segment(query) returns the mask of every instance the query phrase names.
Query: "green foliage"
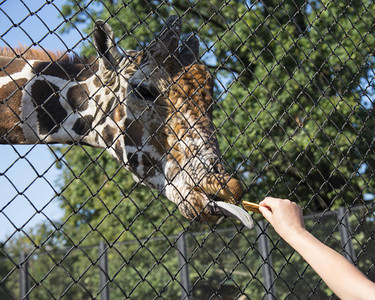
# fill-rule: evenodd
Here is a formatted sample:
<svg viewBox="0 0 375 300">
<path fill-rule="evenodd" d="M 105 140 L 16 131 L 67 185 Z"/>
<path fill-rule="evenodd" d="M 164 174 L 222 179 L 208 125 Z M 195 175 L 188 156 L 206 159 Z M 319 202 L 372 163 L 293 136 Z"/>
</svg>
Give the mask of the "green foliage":
<svg viewBox="0 0 375 300">
<path fill-rule="evenodd" d="M 14 281 L 12 282 L 11 274 L 12 266 L 8 259 L 7 261 L 7 256 L 2 250 L 0 253 L 0 276 L 2 283 L 1 285 L 0 283 L 0 297 L 1 299 L 5 299 L 9 298 L 12 294 L 12 289 L 15 288 L 14 284 L 9 284 L 7 285 L 3 284 L 3 280 L 4 281 L 15 283 Z M 0 243 L 0 249 L 2 249 L 5 245 L 2 243 Z"/>
<path fill-rule="evenodd" d="M 373 136 L 374 110 L 363 105 L 361 82 L 367 79 L 374 66 L 374 61 L 371 55 L 375 46 L 374 30 L 371 25 L 375 11 L 371 1 L 355 1 L 345 6 L 329 1 L 325 4 L 316 2 L 306 5 L 305 1 L 284 2 L 285 5 L 273 5 L 266 0 L 263 4 L 253 5 L 251 11 L 240 5 L 236 8 L 241 21 L 228 22 L 228 33 L 214 46 L 219 49 L 218 58 L 223 61 L 229 47 L 236 57 L 232 62 L 237 62 L 235 80 L 224 100 L 218 103 L 220 108 L 215 111 L 214 121 L 220 132 L 220 142 L 224 149 L 226 159 L 237 172 L 249 189 L 248 200 L 261 199 L 268 194 L 292 198 L 302 202 L 312 210 L 339 205 L 341 201 L 363 203 L 363 194 L 367 192 L 373 193 L 374 185 L 370 179 L 374 168 L 374 156 L 368 152 L 373 146 Z M 365 174 L 358 174 L 358 170 L 364 164 L 368 165 Z M 220 28 L 215 26 L 215 31 L 219 36 Z"/>
</svg>

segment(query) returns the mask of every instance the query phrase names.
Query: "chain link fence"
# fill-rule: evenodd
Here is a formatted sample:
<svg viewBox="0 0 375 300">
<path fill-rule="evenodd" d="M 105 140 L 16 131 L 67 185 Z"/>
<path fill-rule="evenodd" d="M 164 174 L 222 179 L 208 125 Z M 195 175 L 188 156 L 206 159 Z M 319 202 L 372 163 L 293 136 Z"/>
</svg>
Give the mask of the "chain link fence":
<svg viewBox="0 0 375 300">
<path fill-rule="evenodd" d="M 323 299 L 336 297 L 299 255 L 288 246 L 259 215 L 254 214 L 255 229 L 250 230 L 232 218 L 213 218 L 203 199 L 258 202 L 268 195 L 292 199 L 304 209 L 306 228 L 323 242 L 341 253 L 371 279 L 375 281 L 374 150 L 374 90 L 375 6 L 371 0 L 328 1 L 169 1 L 65 0 L 45 1 L 0 1 L 0 119 L 1 146 L 0 173 L 0 250 L 0 299 Z"/>
</svg>

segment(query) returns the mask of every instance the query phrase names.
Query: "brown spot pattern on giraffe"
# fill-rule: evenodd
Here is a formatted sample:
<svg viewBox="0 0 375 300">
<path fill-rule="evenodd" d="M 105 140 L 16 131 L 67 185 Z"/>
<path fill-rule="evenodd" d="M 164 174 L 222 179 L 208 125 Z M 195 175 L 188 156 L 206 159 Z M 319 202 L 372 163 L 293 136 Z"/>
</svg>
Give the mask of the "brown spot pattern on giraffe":
<svg viewBox="0 0 375 300">
<path fill-rule="evenodd" d="M 33 68 L 33 72 L 38 75 L 40 74 L 53 76 L 67 80 L 78 81 L 84 81 L 98 72 L 98 64 L 93 64 L 88 66 L 81 64 L 71 64 L 55 62 L 44 62 L 35 62 Z"/>
<path fill-rule="evenodd" d="M 0 67 L 1 65 L 0 73 L 0 77 L 3 77 L 11 75 L 19 72 L 22 71 L 26 64 L 26 63 L 24 60 L 11 58 L 0 57 Z"/>
<path fill-rule="evenodd" d="M 22 87 L 26 84 L 27 80 L 25 79 L 20 79 L 15 81 L 10 82 L 0 88 L 0 116 L 1 114 L 0 123 L 0 143 L 21 143 L 26 141 L 25 137 L 22 130 L 20 126 L 21 121 L 20 117 L 21 109 Z"/>
<path fill-rule="evenodd" d="M 89 94 L 87 84 L 83 83 L 82 84 L 78 84 L 70 88 L 67 93 L 67 100 L 74 112 L 79 111 L 83 111 L 87 109 L 88 108 Z"/>
<path fill-rule="evenodd" d="M 39 132 L 42 134 L 51 134 L 57 132 L 60 127 L 61 122 L 67 117 L 67 113 L 61 105 L 59 101 L 59 88 L 53 84 L 47 81 L 37 80 L 33 85 L 31 91 L 32 96 L 33 94 L 33 101 L 36 106 L 39 124 Z"/>
<path fill-rule="evenodd" d="M 83 136 L 87 134 L 91 129 L 92 123 L 94 119 L 94 117 L 90 115 L 86 116 L 85 116 L 78 119 L 77 120 L 73 126 L 72 130 L 77 134 Z"/>
<path fill-rule="evenodd" d="M 138 122 L 134 120 L 126 119 L 125 122 L 125 133 L 124 131 L 125 137 L 125 145 L 128 146 L 133 146 L 137 147 L 138 146 L 142 146 L 143 126 Z"/>
<path fill-rule="evenodd" d="M 138 122 L 134 120 L 126 119 L 125 122 L 124 141 L 126 146 L 136 147 L 137 149 L 142 146 L 143 126 Z M 130 167 L 134 170 L 138 169 L 139 163 L 138 157 L 139 155 L 139 151 L 135 151 L 137 152 L 127 152 L 127 159 Z"/>
<path fill-rule="evenodd" d="M 115 107 L 113 107 L 116 100 L 116 98 L 117 97 L 113 96 L 108 100 L 107 100 L 104 108 L 103 109 L 104 114 L 107 116 L 109 115 L 114 108 Z"/>
<path fill-rule="evenodd" d="M 117 140 L 115 144 L 115 148 L 116 154 L 118 158 L 119 161 L 123 163 L 124 161 L 124 150 L 122 146 L 121 147 L 121 143 L 120 140 Z"/>
<path fill-rule="evenodd" d="M 114 110 L 113 109 L 112 116 L 111 116 L 113 120 L 117 123 L 121 121 L 125 116 L 125 106 L 122 104 L 118 104 Z"/>
<path fill-rule="evenodd" d="M 116 129 L 110 126 L 111 125 L 106 125 L 108 126 L 105 126 L 102 132 L 102 136 L 104 140 L 106 143 L 107 147 L 111 147 L 113 145 L 116 133 Z"/>
</svg>

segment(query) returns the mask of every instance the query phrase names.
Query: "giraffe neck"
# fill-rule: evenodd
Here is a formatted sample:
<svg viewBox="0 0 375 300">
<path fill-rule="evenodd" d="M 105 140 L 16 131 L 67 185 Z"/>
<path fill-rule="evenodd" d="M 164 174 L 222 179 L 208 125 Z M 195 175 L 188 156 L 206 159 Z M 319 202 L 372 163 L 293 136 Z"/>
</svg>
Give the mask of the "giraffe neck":
<svg viewBox="0 0 375 300">
<path fill-rule="evenodd" d="M 124 118 L 125 111 L 117 96 L 120 89 L 126 90 L 126 82 L 117 82 L 122 79 L 118 77 L 111 78 L 108 82 L 102 82 L 103 76 L 97 76 L 100 72 L 98 64 L 94 64 L 89 67 L 82 64 L 47 62 L 0 57 L 0 143 L 19 144 L 52 143 L 80 143 L 102 148 L 113 146 L 116 133 L 123 129 L 121 123 Z M 103 88 L 105 83 L 109 84 Z"/>
</svg>

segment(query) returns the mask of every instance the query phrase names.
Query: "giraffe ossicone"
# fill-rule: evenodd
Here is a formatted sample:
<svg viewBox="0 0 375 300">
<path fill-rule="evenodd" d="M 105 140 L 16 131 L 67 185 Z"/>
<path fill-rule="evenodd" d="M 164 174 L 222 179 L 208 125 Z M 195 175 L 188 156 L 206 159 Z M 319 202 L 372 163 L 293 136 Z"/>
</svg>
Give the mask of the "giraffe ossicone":
<svg viewBox="0 0 375 300">
<path fill-rule="evenodd" d="M 7 56 L 0 56 L 0 144 L 68 143 L 82 144 L 105 149 L 131 172 L 135 180 L 158 190 L 177 205 L 182 215 L 189 219 L 213 221 L 220 215 L 235 217 L 249 228 L 253 227 L 252 219 L 246 211 L 235 205 L 243 195 L 239 181 L 231 177 L 223 165 L 212 121 L 213 91 L 213 79 L 206 67 L 198 62 L 199 41 L 192 33 L 180 39 L 181 18 L 170 16 L 159 34 L 143 51 L 123 51 L 117 47 L 112 28 L 103 21 L 96 21 L 93 33 L 93 41 L 98 54 L 97 61 L 89 64 L 61 59 L 25 59 L 27 53 L 19 58 Z"/>
</svg>

